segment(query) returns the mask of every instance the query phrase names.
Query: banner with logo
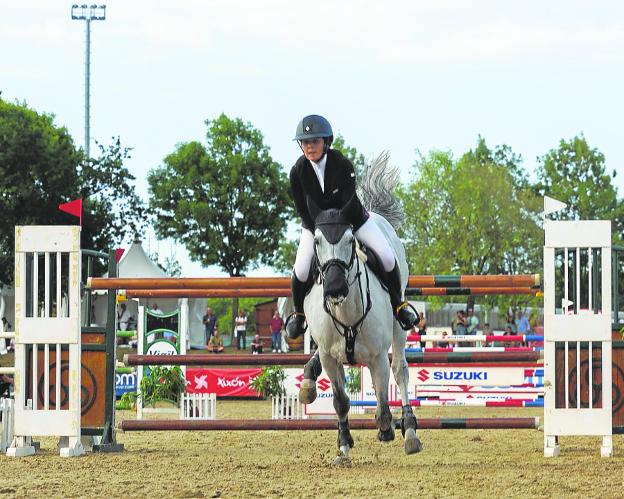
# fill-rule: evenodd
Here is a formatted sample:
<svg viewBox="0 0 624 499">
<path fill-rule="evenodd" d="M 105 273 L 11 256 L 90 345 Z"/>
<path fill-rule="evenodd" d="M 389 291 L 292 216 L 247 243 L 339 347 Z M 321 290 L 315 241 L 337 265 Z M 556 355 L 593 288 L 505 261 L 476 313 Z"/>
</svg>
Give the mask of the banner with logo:
<svg viewBox="0 0 624 499">
<path fill-rule="evenodd" d="M 117 398 L 121 397 L 124 393 L 129 392 L 137 392 L 137 384 L 136 371 L 131 373 L 116 373 L 116 382 L 115 389 Z"/>
<path fill-rule="evenodd" d="M 258 397 L 257 393 L 249 387 L 250 382 L 261 372 L 261 368 L 231 369 L 197 368 L 187 368 L 186 375 L 187 393 L 214 393 L 219 397 Z"/>
</svg>

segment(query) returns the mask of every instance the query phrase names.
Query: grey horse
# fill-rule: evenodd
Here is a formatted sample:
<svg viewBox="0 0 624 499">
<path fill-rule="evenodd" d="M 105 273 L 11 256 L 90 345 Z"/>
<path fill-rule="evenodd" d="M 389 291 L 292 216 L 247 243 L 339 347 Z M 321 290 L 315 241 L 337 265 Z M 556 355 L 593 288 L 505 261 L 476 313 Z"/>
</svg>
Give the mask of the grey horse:
<svg viewBox="0 0 624 499">
<path fill-rule="evenodd" d="M 309 206 L 315 221 L 314 243 L 315 247 L 317 278 L 304 302 L 304 309 L 311 335 L 318 347 L 317 352 L 306 365 L 299 398 L 305 403 L 310 403 L 316 399 L 316 380 L 323 367 L 331 382 L 334 396 L 333 404 L 338 417 L 338 440 L 339 454 L 334 464 L 350 464 L 349 452 L 354 443 L 349 428 L 348 415 L 350 404 L 345 388 L 344 363 L 363 364 L 369 368 L 375 388 L 377 400 L 376 421 L 379 441 L 390 441 L 394 439 L 394 423 L 388 404 L 390 363 L 388 353 L 392 345 L 392 369 L 401 394 L 403 409 L 400 423 L 404 438 L 404 447 L 407 454 L 419 452 L 422 446 L 416 435 L 417 422 L 408 399 L 408 369 L 405 353 L 406 333 L 394 318 L 389 296 L 374 273 L 367 268 L 364 255 L 344 214 L 349 209 L 320 211 L 316 206 Z M 391 244 L 400 267 L 404 290 L 408 279 L 408 270 L 404 248 L 394 229 L 402 222 L 402 210 L 392 193 L 398 183 L 397 171 L 389 168 L 387 154 L 383 154 L 371 163 L 358 187 L 360 199 Z"/>
</svg>

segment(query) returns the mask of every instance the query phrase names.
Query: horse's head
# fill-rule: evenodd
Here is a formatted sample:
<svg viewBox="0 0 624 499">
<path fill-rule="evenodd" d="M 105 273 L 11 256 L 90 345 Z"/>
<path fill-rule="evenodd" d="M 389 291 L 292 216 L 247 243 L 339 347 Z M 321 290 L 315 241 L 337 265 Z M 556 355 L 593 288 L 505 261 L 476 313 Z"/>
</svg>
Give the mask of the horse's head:
<svg viewBox="0 0 624 499">
<path fill-rule="evenodd" d="M 351 224 L 346 215 L 348 208 L 346 207 L 341 210 L 334 209 L 320 210 L 310 198 L 307 204 L 311 214 L 315 221 L 314 250 L 318 264 L 321 280 L 323 284 L 323 295 L 325 300 L 335 304 L 341 303 L 349 293 L 348 273 L 354 262 L 356 243 Z"/>
</svg>

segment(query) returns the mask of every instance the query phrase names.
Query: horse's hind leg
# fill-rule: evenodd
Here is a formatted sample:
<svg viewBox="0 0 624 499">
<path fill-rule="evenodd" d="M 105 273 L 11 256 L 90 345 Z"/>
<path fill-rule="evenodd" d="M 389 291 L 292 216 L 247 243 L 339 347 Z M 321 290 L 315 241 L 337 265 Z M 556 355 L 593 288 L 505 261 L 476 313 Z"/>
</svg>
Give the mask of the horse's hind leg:
<svg viewBox="0 0 624 499">
<path fill-rule="evenodd" d="M 300 384 L 299 395 L 300 401 L 305 404 L 310 404 L 314 402 L 317 396 L 316 387 L 316 381 L 322 370 L 321 362 L 320 361 L 318 348 L 317 351 L 304 366 L 304 378 Z"/>
<path fill-rule="evenodd" d="M 393 345 L 392 368 L 396 383 L 399 387 L 402 401 L 402 407 L 401 430 L 405 440 L 404 446 L 406 454 L 418 453 L 422 449 L 422 445 L 416 434 L 417 424 L 417 420 L 409 403 L 408 385 L 409 379 L 409 373 L 408 366 L 405 355 L 405 333 L 395 321 L 393 332 Z"/>
<path fill-rule="evenodd" d="M 378 429 L 378 439 L 381 441 L 389 441 L 393 440 L 395 436 L 393 419 L 388 404 L 389 366 L 387 354 L 384 352 L 378 355 L 374 363 L 368 365 L 375 388 L 377 402 L 376 421 L 376 425 Z"/>
<path fill-rule="evenodd" d="M 355 445 L 349 429 L 348 415 L 350 402 L 344 387 L 345 377 L 343 366 L 333 358 L 327 355 L 321 355 L 323 366 L 332 384 L 334 408 L 338 417 L 338 445 L 341 455 L 336 458 L 333 464 L 340 465 L 350 465 L 349 451 Z"/>
</svg>

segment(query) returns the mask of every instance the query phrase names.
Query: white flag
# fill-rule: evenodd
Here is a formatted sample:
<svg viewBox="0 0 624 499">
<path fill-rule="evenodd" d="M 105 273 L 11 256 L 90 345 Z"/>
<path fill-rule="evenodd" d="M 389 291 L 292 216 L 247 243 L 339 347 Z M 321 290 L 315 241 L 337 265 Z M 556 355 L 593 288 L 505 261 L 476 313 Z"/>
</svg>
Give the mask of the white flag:
<svg viewBox="0 0 624 499">
<path fill-rule="evenodd" d="M 550 197 L 544 196 L 544 216 L 554 213 L 563 209 L 567 207 L 567 204 Z"/>
</svg>

